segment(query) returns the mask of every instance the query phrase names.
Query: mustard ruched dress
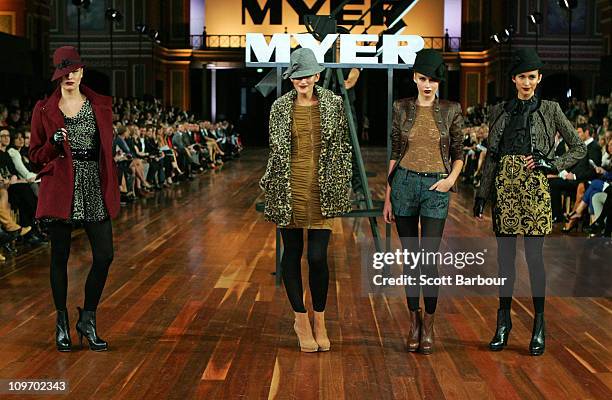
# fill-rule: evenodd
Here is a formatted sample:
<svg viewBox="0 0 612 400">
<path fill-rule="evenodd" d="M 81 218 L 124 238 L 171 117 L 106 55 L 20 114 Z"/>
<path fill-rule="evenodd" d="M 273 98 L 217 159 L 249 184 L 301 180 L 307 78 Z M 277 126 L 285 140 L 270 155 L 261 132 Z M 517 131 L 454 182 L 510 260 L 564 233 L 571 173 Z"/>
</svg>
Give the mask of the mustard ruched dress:
<svg viewBox="0 0 612 400">
<path fill-rule="evenodd" d="M 286 228 L 333 229 L 334 219 L 322 217 L 320 202 L 320 189 L 318 177 L 319 161 L 321 146 L 321 129 L 319 105 L 306 106 L 294 104 L 293 108 L 291 159 L 292 221 Z"/>
</svg>

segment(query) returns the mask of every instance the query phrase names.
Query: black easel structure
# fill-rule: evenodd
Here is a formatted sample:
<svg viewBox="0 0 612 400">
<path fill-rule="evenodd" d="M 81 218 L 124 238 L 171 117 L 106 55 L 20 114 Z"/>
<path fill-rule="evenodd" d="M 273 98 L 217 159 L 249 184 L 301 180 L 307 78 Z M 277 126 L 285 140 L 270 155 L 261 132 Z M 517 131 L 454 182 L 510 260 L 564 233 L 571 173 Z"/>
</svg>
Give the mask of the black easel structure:
<svg viewBox="0 0 612 400">
<path fill-rule="evenodd" d="M 393 65 L 375 64 L 344 65 L 340 68 L 336 63 L 322 63 L 326 70 L 325 79 L 323 87 L 328 89 L 333 79 L 339 85 L 344 102 L 344 109 L 346 114 L 350 135 L 350 139 L 357 165 L 360 193 L 355 193 L 358 198 L 352 202 L 359 207 L 341 216 L 345 218 L 367 217 L 369 220 L 375 247 L 378 252 L 382 251 L 382 243 L 376 218 L 382 215 L 382 209 L 384 201 L 374 201 L 370 192 L 364 163 L 358 139 L 357 130 L 347 89 L 344 84 L 344 78 L 342 69 L 347 68 L 382 68 L 387 69 L 387 108 L 386 112 L 387 128 L 387 172 L 391 156 L 392 105 L 393 101 L 393 75 L 394 69 L 407 69 L 413 66 L 408 64 L 397 64 Z M 316 39 L 319 34 L 319 39 L 329 33 L 335 33 L 337 29 L 335 16 L 349 0 L 345 0 L 328 16 L 306 16 L 305 20 L 308 30 Z M 276 98 L 282 96 L 282 69 L 289 65 L 285 63 L 252 63 L 246 62 L 246 67 L 274 67 L 276 78 Z M 282 251 L 280 229 L 276 228 L 276 268 L 275 272 L 276 286 L 280 286 L 282 275 L 281 261 Z M 385 249 L 390 250 L 391 234 L 391 224 L 385 224 Z M 332 48 L 332 61 L 335 61 L 336 53 L 336 43 Z M 263 203 L 258 203 L 256 207 L 257 211 L 263 211 L 264 207 Z M 368 9 L 359 20 L 364 18 L 372 9 Z M 268 75 L 262 81 L 269 81 Z M 375 1 L 372 6 L 379 2 Z"/>
</svg>

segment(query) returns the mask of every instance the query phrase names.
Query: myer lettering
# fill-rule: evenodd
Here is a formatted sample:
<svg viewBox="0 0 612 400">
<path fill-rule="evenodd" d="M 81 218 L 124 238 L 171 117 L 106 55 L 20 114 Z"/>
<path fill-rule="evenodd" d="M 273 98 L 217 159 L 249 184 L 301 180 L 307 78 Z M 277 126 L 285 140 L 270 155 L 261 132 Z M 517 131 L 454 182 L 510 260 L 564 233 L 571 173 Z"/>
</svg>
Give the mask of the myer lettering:
<svg viewBox="0 0 612 400">
<path fill-rule="evenodd" d="M 324 63 L 324 55 L 338 40 L 340 52 L 339 62 L 333 65 L 370 64 L 390 65 L 403 64 L 412 65 L 418 51 L 424 47 L 424 39 L 417 35 L 382 35 L 382 64 L 379 60 L 375 44 L 379 39 L 379 35 L 361 34 L 350 35 L 346 34 L 331 34 L 326 36 L 323 41 L 319 42 L 310 34 L 274 34 L 268 42 L 262 33 L 246 33 L 246 62 L 250 64 L 265 63 L 289 63 L 291 48 L 291 38 L 295 39 L 300 46 L 312 49 L 320 63 Z M 270 59 L 274 53 L 274 60 Z M 256 60 L 251 59 L 253 54 Z M 359 54 L 371 54 L 369 55 L 357 55 Z"/>
</svg>

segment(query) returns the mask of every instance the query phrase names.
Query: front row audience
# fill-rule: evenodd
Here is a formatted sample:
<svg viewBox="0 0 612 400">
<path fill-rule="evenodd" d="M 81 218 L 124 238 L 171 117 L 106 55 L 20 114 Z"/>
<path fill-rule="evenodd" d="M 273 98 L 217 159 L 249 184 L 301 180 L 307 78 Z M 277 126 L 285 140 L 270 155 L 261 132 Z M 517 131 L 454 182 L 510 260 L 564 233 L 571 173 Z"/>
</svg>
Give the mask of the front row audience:
<svg viewBox="0 0 612 400">
<path fill-rule="evenodd" d="M 122 205 L 133 202 L 138 198 L 151 197 L 153 191 L 158 191 L 183 181 L 194 180 L 195 174 L 217 169 L 226 161 L 239 156 L 242 149 L 240 138 L 229 122 L 213 124 L 208 121 L 197 122 L 178 119 L 173 124 L 152 122 L 146 124 L 136 121 L 127 123 L 115 122 L 115 138 L 113 144 L 114 157 L 117 165 Z M 6 254 L 17 253 L 16 242 L 38 245 L 48 242 L 44 227 L 35 220 L 39 182 L 28 158 L 30 132 L 27 126 L 0 128 L 0 245 Z M 7 258 L 0 252 L 0 263 Z"/>
</svg>

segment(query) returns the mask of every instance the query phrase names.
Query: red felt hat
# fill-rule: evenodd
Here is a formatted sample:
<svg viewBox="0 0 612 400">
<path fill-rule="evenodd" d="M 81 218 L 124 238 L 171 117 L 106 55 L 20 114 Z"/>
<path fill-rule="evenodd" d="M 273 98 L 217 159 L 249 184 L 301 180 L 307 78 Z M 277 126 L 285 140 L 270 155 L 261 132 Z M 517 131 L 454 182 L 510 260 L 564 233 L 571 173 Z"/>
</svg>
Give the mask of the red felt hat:
<svg viewBox="0 0 612 400">
<path fill-rule="evenodd" d="M 86 65 L 81 60 L 80 56 L 76 48 L 72 46 L 64 46 L 55 50 L 53 57 L 53 63 L 56 69 L 50 81 L 54 81 Z"/>
</svg>

